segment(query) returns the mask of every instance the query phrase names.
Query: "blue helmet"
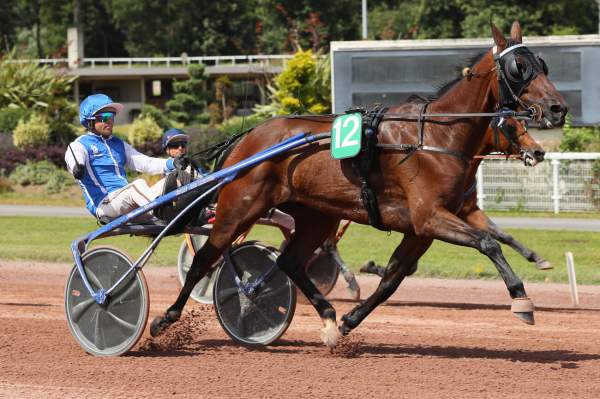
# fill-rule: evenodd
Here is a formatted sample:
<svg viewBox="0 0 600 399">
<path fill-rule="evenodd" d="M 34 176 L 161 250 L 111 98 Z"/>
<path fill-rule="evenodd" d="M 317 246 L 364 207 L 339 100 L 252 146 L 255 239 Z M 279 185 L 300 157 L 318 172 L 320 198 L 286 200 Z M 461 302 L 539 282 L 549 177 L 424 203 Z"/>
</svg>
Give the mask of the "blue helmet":
<svg viewBox="0 0 600 399">
<path fill-rule="evenodd" d="M 80 122 L 83 126 L 87 128 L 87 124 L 90 119 L 97 113 L 102 110 L 108 108 L 114 108 L 117 113 L 122 111 L 124 107 L 122 104 L 113 102 L 113 100 L 108 96 L 104 94 L 94 94 L 87 97 L 81 102 L 79 110 L 79 118 Z"/>
<path fill-rule="evenodd" d="M 183 130 L 176 128 L 172 128 L 170 129 L 169 129 L 163 134 L 162 139 L 162 147 L 165 151 L 167 147 L 170 142 L 179 140 L 188 142 L 189 137 Z"/>
</svg>

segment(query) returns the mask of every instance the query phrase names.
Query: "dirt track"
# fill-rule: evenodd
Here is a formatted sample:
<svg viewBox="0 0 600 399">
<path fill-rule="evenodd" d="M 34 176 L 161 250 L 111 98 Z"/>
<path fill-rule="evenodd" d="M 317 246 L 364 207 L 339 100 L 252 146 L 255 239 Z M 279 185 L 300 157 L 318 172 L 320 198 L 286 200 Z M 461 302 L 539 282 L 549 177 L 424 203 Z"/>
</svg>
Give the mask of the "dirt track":
<svg viewBox="0 0 600 399">
<path fill-rule="evenodd" d="M 63 311 L 63 287 L 70 265 L 8 262 L 0 260 L 0 397 L 111 397 L 309 397 L 512 397 L 531 398 L 600 397 L 600 287 L 580 287 L 580 310 L 571 309 L 568 288 L 563 285 L 525 285 L 537 305 L 536 326 L 525 326 L 510 314 L 508 295 L 501 282 L 409 279 L 388 304 L 379 308 L 352 334 L 353 352 L 346 357 L 329 353 L 319 341 L 320 322 L 313 309 L 299 304 L 293 322 L 288 331 L 276 345 L 260 350 L 250 350 L 237 346 L 223 333 L 209 306 L 193 305 L 195 321 L 188 330 L 190 337 L 186 345 L 163 350 L 135 350 L 120 358 L 95 358 L 84 353 L 69 334 Z M 174 299 L 178 288 L 175 268 L 147 268 L 145 272 L 150 286 L 150 318 L 163 311 Z M 348 301 L 342 283 L 332 294 L 338 317 L 355 305 Z M 360 278 L 363 296 L 375 289 L 377 278 Z"/>
</svg>

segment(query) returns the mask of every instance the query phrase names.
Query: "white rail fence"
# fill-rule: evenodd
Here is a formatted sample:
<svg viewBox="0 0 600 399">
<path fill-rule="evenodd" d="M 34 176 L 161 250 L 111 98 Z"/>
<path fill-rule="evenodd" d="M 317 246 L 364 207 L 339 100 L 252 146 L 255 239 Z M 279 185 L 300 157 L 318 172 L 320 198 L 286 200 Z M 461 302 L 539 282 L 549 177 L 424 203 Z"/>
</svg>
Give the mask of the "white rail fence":
<svg viewBox="0 0 600 399">
<path fill-rule="evenodd" d="M 105 67 L 112 68 L 125 67 L 129 68 L 136 67 L 169 67 L 186 66 L 190 64 L 197 64 L 201 63 L 208 66 L 225 65 L 249 65 L 261 67 L 276 66 L 284 66 L 294 56 L 286 54 L 280 55 L 242 55 L 220 56 L 197 56 L 163 57 L 135 57 L 113 58 L 85 58 L 79 62 L 79 67 Z M 40 64 L 50 65 L 54 66 L 59 65 L 67 65 L 68 59 L 64 58 L 56 59 L 41 59 L 35 60 Z M 30 60 L 16 60 L 13 62 L 30 62 Z"/>
<path fill-rule="evenodd" d="M 510 160 L 486 160 L 480 165 L 477 176 L 477 184 L 478 204 L 481 209 L 500 210 L 552 211 L 556 213 L 563 211 L 573 212 L 600 211 L 600 153 L 547 153 L 544 162 L 534 167 L 525 167 L 520 161 Z"/>
</svg>

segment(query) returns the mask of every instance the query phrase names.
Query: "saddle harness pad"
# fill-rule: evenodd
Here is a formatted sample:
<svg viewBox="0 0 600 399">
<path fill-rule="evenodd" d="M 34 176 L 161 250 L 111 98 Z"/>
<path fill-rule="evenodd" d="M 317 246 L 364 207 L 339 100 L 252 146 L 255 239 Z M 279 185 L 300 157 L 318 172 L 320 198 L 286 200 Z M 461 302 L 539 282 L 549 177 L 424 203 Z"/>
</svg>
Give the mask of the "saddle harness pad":
<svg viewBox="0 0 600 399">
<path fill-rule="evenodd" d="M 346 111 L 346 113 L 361 113 L 363 124 L 361 131 L 361 150 L 352 160 L 352 165 L 354 173 L 359 177 L 361 184 L 361 198 L 363 205 L 367 211 L 370 224 L 380 230 L 386 231 L 383 225 L 376 195 L 369 183 L 369 176 L 372 170 L 375 159 L 377 155 L 377 134 L 379 125 L 388 108 L 376 103 L 374 107 L 368 110 L 363 108 L 353 108 Z"/>
</svg>

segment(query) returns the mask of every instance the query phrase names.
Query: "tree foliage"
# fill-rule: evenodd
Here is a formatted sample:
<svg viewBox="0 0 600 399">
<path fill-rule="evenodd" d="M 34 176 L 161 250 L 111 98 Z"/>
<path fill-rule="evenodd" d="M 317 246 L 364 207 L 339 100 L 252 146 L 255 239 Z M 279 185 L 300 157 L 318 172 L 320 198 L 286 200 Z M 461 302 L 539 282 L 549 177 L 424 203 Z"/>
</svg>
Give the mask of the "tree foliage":
<svg viewBox="0 0 600 399">
<path fill-rule="evenodd" d="M 189 79 L 174 82 L 173 86 L 174 94 L 173 98 L 166 103 L 166 108 L 168 116 L 175 121 L 188 124 L 196 120 L 202 110 L 204 109 L 209 98 L 209 93 L 205 90 L 205 86 L 207 78 L 205 71 L 205 66 L 202 64 L 191 64 L 188 68 Z"/>
<path fill-rule="evenodd" d="M 267 54 L 294 52 L 301 48 L 327 51 L 330 40 L 360 40 L 361 22 L 361 2 L 356 0 L 236 0 L 217 2 L 205 0 L 97 0 L 93 2 L 81 0 L 2 0 L 0 4 L 0 51 L 17 46 L 20 54 L 36 57 L 66 56 L 66 28 L 77 25 L 84 31 L 85 53 L 87 57 L 152 56 L 178 56 L 184 52 L 190 55 Z M 598 7 L 595 0 L 560 0 L 551 2 L 507 0 L 409 0 L 400 2 L 393 0 L 369 0 L 369 37 L 378 39 L 488 37 L 490 19 L 506 30 L 514 19 L 520 21 L 528 35 L 597 33 Z"/>
<path fill-rule="evenodd" d="M 255 109 L 260 113 L 269 115 L 301 113 L 323 114 L 330 111 L 330 77 L 329 58 L 313 54 L 312 50 L 299 50 L 287 64 L 281 74 L 277 76 L 271 89 L 271 104 L 264 106 L 259 106 Z"/>
<path fill-rule="evenodd" d="M 57 142 L 67 142 L 71 140 L 74 134 L 71 124 L 77 114 L 76 106 L 71 99 L 71 85 L 75 78 L 67 76 L 52 68 L 45 66 L 40 66 L 33 61 L 15 62 L 14 51 L 5 55 L 0 61 L 0 109 L 9 108 L 17 108 L 41 114 L 49 125 L 52 141 Z"/>
</svg>

